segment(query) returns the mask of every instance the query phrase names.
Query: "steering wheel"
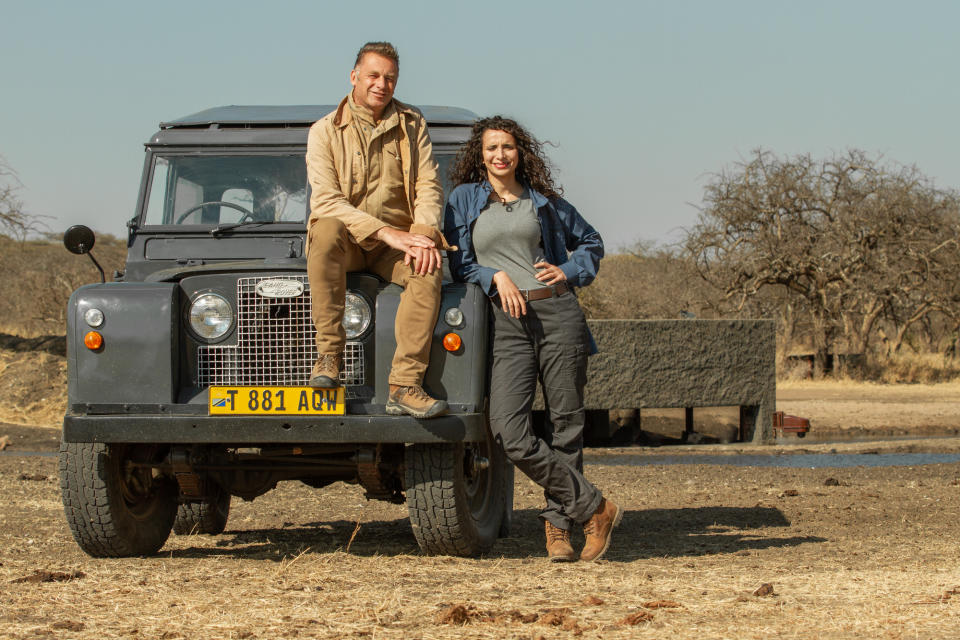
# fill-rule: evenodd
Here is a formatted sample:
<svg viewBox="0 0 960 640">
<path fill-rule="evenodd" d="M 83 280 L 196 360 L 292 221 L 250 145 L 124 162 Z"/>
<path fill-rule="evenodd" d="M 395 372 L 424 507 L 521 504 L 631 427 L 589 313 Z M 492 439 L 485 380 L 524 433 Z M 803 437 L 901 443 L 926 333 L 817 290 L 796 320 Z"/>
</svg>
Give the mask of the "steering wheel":
<svg viewBox="0 0 960 640">
<path fill-rule="evenodd" d="M 175 224 L 182 224 L 187 217 L 194 212 L 207 206 L 217 205 L 224 206 L 238 210 L 244 214 L 238 222 L 242 222 L 249 218 L 253 220 L 254 216 L 253 212 L 239 205 L 230 202 L 222 201 L 209 201 L 207 202 L 203 202 L 188 209 L 181 214 L 176 220 Z"/>
</svg>

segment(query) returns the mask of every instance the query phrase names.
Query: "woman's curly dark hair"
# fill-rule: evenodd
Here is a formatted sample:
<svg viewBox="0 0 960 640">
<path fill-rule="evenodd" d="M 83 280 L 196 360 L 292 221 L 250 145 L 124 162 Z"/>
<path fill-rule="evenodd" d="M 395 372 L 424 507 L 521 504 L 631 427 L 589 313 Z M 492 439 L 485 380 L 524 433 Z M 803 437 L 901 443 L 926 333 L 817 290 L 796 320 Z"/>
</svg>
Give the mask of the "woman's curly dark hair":
<svg viewBox="0 0 960 640">
<path fill-rule="evenodd" d="M 518 149 L 518 163 L 516 174 L 518 180 L 551 199 L 562 197 L 563 188 L 554 184 L 549 160 L 543 155 L 542 143 L 514 120 L 497 115 L 479 120 L 474 124 L 470 138 L 458 154 L 451 170 L 451 180 L 454 186 L 465 183 L 476 183 L 487 179 L 482 152 L 482 136 L 485 131 L 494 130 L 507 132 L 515 138 Z"/>
</svg>

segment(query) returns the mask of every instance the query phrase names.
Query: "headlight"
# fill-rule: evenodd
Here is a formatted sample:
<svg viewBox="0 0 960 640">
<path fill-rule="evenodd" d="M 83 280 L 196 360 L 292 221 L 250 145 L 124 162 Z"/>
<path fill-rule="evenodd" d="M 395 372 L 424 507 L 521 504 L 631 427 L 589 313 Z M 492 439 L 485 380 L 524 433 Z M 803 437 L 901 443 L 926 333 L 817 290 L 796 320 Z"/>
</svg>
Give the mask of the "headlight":
<svg viewBox="0 0 960 640">
<path fill-rule="evenodd" d="M 353 293 L 347 292 L 345 298 L 345 309 L 342 323 L 346 334 L 346 339 L 353 339 L 358 337 L 364 333 L 370 325 L 372 317 L 372 312 L 370 306 L 364 297 Z"/>
<path fill-rule="evenodd" d="M 190 326 L 196 335 L 206 340 L 216 340 L 221 338 L 229 332 L 233 323 L 233 310 L 228 301 L 220 295 L 208 293 L 199 296 L 191 303 L 189 316 Z"/>
</svg>

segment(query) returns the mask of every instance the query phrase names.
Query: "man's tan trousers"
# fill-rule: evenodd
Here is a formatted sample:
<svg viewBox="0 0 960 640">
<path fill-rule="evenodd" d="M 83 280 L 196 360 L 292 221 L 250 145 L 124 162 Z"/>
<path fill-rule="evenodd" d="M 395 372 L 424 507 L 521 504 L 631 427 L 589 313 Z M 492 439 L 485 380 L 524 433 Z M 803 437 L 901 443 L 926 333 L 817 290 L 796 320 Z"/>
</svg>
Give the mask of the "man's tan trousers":
<svg viewBox="0 0 960 640">
<path fill-rule="evenodd" d="M 307 266 L 312 298 L 312 317 L 317 330 L 317 354 L 342 354 L 346 340 L 342 325 L 346 287 L 346 273 L 352 271 L 368 271 L 403 287 L 395 324 L 396 348 L 388 383 L 403 386 L 420 385 L 428 364 L 433 331 L 437 318 L 441 294 L 441 274 L 438 268 L 433 274 L 421 275 L 414 273 L 413 263 L 405 265 L 403 252 L 383 244 L 370 251 L 365 251 L 352 241 L 344 224 L 335 217 L 321 217 L 314 222 L 309 231 Z"/>
</svg>

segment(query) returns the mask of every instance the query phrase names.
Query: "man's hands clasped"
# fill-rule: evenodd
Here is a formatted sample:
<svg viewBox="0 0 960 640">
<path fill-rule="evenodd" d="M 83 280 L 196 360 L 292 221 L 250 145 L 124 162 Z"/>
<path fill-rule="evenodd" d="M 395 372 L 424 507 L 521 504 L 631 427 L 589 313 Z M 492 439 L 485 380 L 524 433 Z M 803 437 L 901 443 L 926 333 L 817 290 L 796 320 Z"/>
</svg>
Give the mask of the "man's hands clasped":
<svg viewBox="0 0 960 640">
<path fill-rule="evenodd" d="M 414 266 L 414 272 L 420 275 L 432 273 L 441 267 L 441 256 L 435 242 L 425 235 L 405 231 L 386 226 L 380 228 L 376 234 L 376 238 L 391 247 L 404 253 L 404 263 L 408 266 L 413 260 Z"/>
</svg>

